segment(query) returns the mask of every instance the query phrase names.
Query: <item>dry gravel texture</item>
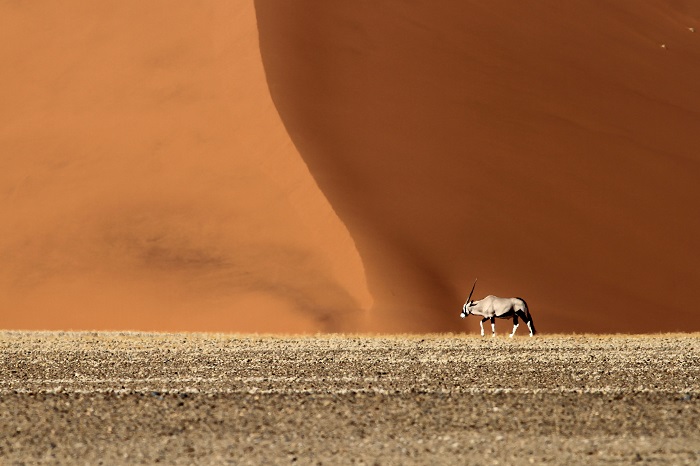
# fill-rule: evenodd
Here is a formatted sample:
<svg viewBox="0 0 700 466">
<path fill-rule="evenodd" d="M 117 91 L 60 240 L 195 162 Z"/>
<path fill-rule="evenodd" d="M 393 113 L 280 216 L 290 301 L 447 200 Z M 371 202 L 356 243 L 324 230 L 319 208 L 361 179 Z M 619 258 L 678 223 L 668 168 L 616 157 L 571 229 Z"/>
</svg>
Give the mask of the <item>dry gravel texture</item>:
<svg viewBox="0 0 700 466">
<path fill-rule="evenodd" d="M 440 335 L 393 337 L 325 336 L 292 338 L 190 334 L 0 332 L 0 464 L 51 463 L 90 464 L 288 464 L 516 464 L 520 463 L 593 464 L 647 463 L 660 464 L 697 464 L 700 459 L 700 335 L 620 336 L 555 336 L 484 339 L 470 336 Z"/>
</svg>

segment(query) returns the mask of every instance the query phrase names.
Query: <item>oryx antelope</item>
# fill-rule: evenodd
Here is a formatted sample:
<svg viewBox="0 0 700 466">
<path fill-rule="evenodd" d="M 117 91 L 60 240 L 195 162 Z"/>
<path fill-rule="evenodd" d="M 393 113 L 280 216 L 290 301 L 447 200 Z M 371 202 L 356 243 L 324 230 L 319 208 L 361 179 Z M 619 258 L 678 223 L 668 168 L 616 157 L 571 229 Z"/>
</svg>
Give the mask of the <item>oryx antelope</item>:
<svg viewBox="0 0 700 466">
<path fill-rule="evenodd" d="M 495 318 L 513 318 L 513 328 L 512 333 L 508 336 L 513 337 L 519 325 L 519 318 L 522 318 L 526 323 L 529 329 L 531 338 L 536 332 L 526 301 L 521 298 L 502 298 L 490 295 L 481 300 L 473 301 L 471 299 L 476 283 L 476 279 L 469 296 L 462 309 L 460 316 L 462 318 L 472 314 L 483 317 L 480 322 L 481 336 L 484 337 L 484 330 L 483 323 L 488 320 L 491 320 L 492 337 L 495 337 Z"/>
</svg>

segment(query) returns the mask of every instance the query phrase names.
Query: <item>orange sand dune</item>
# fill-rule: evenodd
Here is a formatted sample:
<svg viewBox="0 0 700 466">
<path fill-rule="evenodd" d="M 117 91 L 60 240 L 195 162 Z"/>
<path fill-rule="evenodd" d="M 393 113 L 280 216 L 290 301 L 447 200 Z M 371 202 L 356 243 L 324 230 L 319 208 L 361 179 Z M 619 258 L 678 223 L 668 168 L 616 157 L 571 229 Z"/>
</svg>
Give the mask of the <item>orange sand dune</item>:
<svg viewBox="0 0 700 466">
<path fill-rule="evenodd" d="M 453 330 L 461 327 L 454 319 L 475 277 L 479 278 L 476 295 L 522 295 L 528 302 L 540 331 L 636 331 L 700 330 L 700 315 L 693 304 L 700 288 L 700 214 L 700 32 L 700 3 L 691 1 L 576 1 L 340 2 L 255 0 L 262 56 L 273 100 L 302 157 L 358 245 L 375 303 L 373 315 L 379 328 L 387 330 Z"/>
<path fill-rule="evenodd" d="M 187 330 L 285 332 L 340 330 L 356 324 L 370 304 L 362 265 L 352 240 L 318 188 L 287 135 L 270 98 L 259 53 L 253 2 L 188 3 L 123 1 L 69 2 L 4 2 L 0 7 L 0 206 L 0 328 Z"/>
<path fill-rule="evenodd" d="M 0 328 L 185 330 L 283 332 L 348 331 L 459 331 L 476 325 L 456 317 L 474 278 L 480 277 L 476 295 L 520 295 L 527 299 L 540 331 L 643 331 L 700 330 L 700 315 L 691 305 L 698 287 L 700 176 L 700 31 L 700 5 L 693 1 L 409 1 L 258 1 L 197 3 L 106 1 L 95 5 L 71 0 L 54 4 L 10 2 L 0 5 L 0 226 Z"/>
</svg>

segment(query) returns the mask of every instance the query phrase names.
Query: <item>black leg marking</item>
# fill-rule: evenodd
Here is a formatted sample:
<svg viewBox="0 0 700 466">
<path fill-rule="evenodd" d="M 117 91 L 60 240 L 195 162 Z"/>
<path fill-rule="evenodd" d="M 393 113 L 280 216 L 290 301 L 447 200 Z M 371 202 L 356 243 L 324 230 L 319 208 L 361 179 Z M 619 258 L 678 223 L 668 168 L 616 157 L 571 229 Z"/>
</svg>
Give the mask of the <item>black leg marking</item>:
<svg viewBox="0 0 700 466">
<path fill-rule="evenodd" d="M 490 320 L 493 325 L 495 322 L 495 317 L 491 317 Z"/>
</svg>

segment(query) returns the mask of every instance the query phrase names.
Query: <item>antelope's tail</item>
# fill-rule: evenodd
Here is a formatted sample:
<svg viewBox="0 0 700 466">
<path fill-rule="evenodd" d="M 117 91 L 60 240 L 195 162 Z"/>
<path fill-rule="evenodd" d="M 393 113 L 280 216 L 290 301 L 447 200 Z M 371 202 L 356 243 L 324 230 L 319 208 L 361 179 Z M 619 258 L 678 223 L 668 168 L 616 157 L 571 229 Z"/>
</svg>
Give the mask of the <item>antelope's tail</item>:
<svg viewBox="0 0 700 466">
<path fill-rule="evenodd" d="M 535 335 L 537 332 L 535 326 L 534 321 L 531 316 L 528 305 L 527 304 L 525 300 L 521 298 L 517 298 L 522 301 L 525 307 L 525 312 L 529 322 L 532 330 L 532 334 Z"/>
</svg>

